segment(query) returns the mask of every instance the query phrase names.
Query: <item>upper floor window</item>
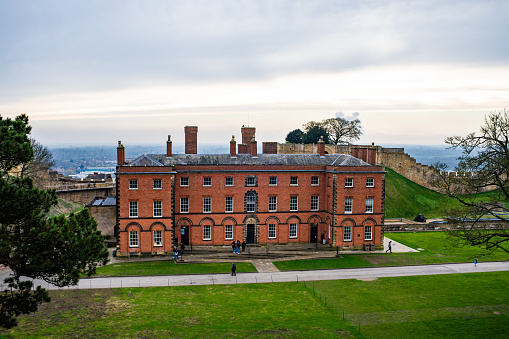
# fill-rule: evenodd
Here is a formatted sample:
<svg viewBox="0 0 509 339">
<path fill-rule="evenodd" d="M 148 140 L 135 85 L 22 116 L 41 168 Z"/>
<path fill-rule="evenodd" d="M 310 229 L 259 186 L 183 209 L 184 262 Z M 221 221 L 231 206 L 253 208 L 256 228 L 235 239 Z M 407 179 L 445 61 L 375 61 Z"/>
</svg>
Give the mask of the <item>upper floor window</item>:
<svg viewBox="0 0 509 339">
<path fill-rule="evenodd" d="M 189 213 L 189 198 L 187 197 L 181 197 L 180 200 L 180 212 L 183 213 Z"/>
<path fill-rule="evenodd" d="M 233 197 L 225 197 L 225 212 L 233 212 Z"/>
<path fill-rule="evenodd" d="M 234 186 L 234 182 L 233 177 L 226 177 L 225 180 L 225 186 Z"/>
<path fill-rule="evenodd" d="M 290 196 L 290 211 L 298 211 L 298 196 Z"/>
<path fill-rule="evenodd" d="M 311 185 L 319 185 L 319 177 L 317 176 L 312 176 L 311 179 Z"/>
<path fill-rule="evenodd" d="M 366 213 L 373 213 L 373 209 L 374 199 L 372 198 L 366 198 Z"/>
<path fill-rule="evenodd" d="M 129 189 L 138 189 L 138 180 L 134 180 L 136 179 L 133 180 L 129 180 Z"/>
<path fill-rule="evenodd" d="M 351 198 L 346 198 L 345 201 L 345 213 L 352 213 L 353 209 L 353 199 Z"/>
<path fill-rule="evenodd" d="M 318 211 L 319 207 L 319 196 L 311 196 L 311 211 Z"/>
<path fill-rule="evenodd" d="M 203 197 L 203 213 L 211 213 L 211 197 Z"/>
<path fill-rule="evenodd" d="M 345 187 L 353 187 L 353 178 L 346 178 L 345 181 Z"/>
<path fill-rule="evenodd" d="M 182 187 L 189 186 L 189 178 L 187 177 L 181 177 L 180 180 L 180 186 Z"/>
<path fill-rule="evenodd" d="M 153 216 L 156 217 L 162 217 L 162 201 L 153 201 Z"/>
<path fill-rule="evenodd" d="M 298 185 L 298 177 L 296 176 L 291 176 L 290 181 L 290 185 Z"/>
<path fill-rule="evenodd" d="M 203 186 L 212 186 L 211 177 L 204 177 L 203 180 Z"/>
<path fill-rule="evenodd" d="M 138 201 L 129 201 L 129 217 L 138 217 Z"/>
<path fill-rule="evenodd" d="M 162 189 L 162 180 L 160 179 L 154 179 L 153 182 L 153 189 Z"/>
<path fill-rule="evenodd" d="M 270 177 L 269 178 L 269 185 L 273 186 L 277 186 L 277 178 L 276 176 L 272 176 Z"/>
<path fill-rule="evenodd" d="M 273 212 L 277 211 L 277 196 L 269 196 L 269 212 Z"/>
<path fill-rule="evenodd" d="M 248 186 L 257 186 L 257 177 L 255 176 L 247 176 L 245 179 L 245 185 Z"/>
<path fill-rule="evenodd" d="M 374 178 L 367 178 L 366 181 L 366 187 L 374 187 Z"/>
<path fill-rule="evenodd" d="M 251 212 L 249 213 L 256 212 L 257 202 L 257 196 L 255 192 L 254 191 L 250 191 L 245 194 L 245 204 L 246 212 Z"/>
</svg>

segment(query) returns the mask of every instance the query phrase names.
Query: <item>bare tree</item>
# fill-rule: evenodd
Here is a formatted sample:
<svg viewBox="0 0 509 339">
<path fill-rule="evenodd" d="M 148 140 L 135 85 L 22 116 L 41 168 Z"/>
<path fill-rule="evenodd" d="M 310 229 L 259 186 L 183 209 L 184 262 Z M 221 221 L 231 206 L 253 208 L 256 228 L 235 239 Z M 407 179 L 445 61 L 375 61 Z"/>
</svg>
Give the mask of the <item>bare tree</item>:
<svg viewBox="0 0 509 339">
<path fill-rule="evenodd" d="M 48 172 L 55 164 L 52 154 L 48 148 L 40 143 L 34 139 L 30 138 L 30 144 L 33 150 L 33 156 L 31 161 L 24 163 L 20 166 L 18 176 L 24 177 L 28 177 L 32 178 L 33 182 L 36 187 L 41 188 L 44 186 L 44 181 L 48 180 Z"/>
<path fill-rule="evenodd" d="M 333 144 L 347 143 L 354 140 L 358 140 L 362 134 L 361 127 L 361 121 L 358 119 L 350 120 L 340 117 L 324 119 L 321 124 L 325 129 L 329 136 L 329 141 Z"/>
<path fill-rule="evenodd" d="M 454 174 L 446 172 L 447 165 L 439 163 L 433 165 L 437 172 L 437 180 L 433 183 L 444 192 L 461 203 L 464 208 L 456 212 L 455 218 L 450 219 L 457 227 L 453 234 L 468 244 L 481 246 L 489 250 L 501 249 L 509 253 L 507 246 L 503 246 L 509 239 L 509 212 L 505 204 L 509 201 L 509 113 L 505 110 L 501 112 L 493 112 L 486 115 L 479 134 L 471 133 L 465 137 L 457 136 L 447 138 L 445 142 L 452 149 L 462 149 L 462 154 Z M 491 198 L 480 199 L 478 192 L 493 190 Z M 490 225 L 479 220 L 489 217 L 496 221 Z"/>
</svg>

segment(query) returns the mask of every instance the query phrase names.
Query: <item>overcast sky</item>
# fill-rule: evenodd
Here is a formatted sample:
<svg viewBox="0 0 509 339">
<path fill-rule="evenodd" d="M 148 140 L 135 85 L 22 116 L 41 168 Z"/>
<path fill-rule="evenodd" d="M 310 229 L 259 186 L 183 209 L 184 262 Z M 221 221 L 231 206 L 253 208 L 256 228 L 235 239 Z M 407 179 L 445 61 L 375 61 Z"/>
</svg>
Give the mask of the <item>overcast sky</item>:
<svg viewBox="0 0 509 339">
<path fill-rule="evenodd" d="M 10 118 L 24 112 L 30 116 L 34 137 L 44 144 L 113 144 L 122 139 L 123 144 L 164 143 L 169 133 L 176 144 L 184 141 L 184 125 L 199 125 L 198 140 L 200 144 L 228 143 L 233 133 L 240 139 L 240 126 L 249 125 L 257 128 L 257 141 L 283 141 L 288 132 L 311 120 L 319 121 L 341 112 L 347 117 L 357 112 L 365 133 L 358 143 L 393 144 L 442 144 L 445 136 L 462 135 L 478 130 L 486 113 L 509 107 L 509 1 L 310 1 L 254 1 L 193 1 L 92 1 L 0 0 L 0 114 Z"/>
</svg>

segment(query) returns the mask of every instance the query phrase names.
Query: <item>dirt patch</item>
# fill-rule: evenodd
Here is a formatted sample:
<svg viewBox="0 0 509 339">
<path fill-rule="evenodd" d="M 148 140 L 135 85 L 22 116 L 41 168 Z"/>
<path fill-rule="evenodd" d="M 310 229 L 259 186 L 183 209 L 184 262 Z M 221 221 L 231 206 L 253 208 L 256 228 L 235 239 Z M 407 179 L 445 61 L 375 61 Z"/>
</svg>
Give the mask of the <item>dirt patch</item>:
<svg viewBox="0 0 509 339">
<path fill-rule="evenodd" d="M 368 282 L 371 281 L 375 281 L 379 278 L 374 277 L 376 278 L 368 278 L 362 279 L 358 279 L 356 280 Z"/>
</svg>

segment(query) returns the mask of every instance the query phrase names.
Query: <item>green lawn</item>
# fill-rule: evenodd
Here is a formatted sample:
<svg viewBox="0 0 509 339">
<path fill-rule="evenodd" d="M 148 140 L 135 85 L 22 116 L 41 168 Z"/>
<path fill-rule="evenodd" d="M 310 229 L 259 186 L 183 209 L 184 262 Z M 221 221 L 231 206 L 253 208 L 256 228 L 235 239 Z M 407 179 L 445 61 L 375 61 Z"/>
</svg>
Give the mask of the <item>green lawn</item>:
<svg viewBox="0 0 509 339">
<path fill-rule="evenodd" d="M 175 264 L 173 260 L 161 260 L 157 261 L 145 261 L 135 262 L 117 263 L 104 266 L 97 269 L 97 276 L 118 276 L 167 275 L 196 274 L 209 274 L 230 272 L 232 264 L 230 263 L 189 264 L 181 263 Z M 257 272 L 256 268 L 250 263 L 239 262 L 237 265 L 237 272 Z"/>
<path fill-rule="evenodd" d="M 350 326 L 329 309 L 324 307 L 302 283 L 282 283 L 280 284 L 259 284 L 171 287 L 93 290 L 73 290 L 51 291 L 52 302 L 43 306 L 36 314 L 22 317 L 19 327 L 3 333 L 10 334 L 14 338 L 210 338 L 322 338 L 353 337 L 346 329 Z M 127 296 L 130 290 L 133 296 Z"/>
<path fill-rule="evenodd" d="M 502 251 L 494 252 L 490 254 L 485 250 L 478 247 L 466 246 L 459 246 L 454 238 L 449 237 L 447 232 L 396 232 L 392 233 L 385 233 L 385 236 L 415 249 L 421 248 L 421 251 L 412 253 L 372 254 L 363 253 L 355 254 L 343 254 L 340 258 L 311 260 L 300 260 L 273 262 L 281 271 L 294 270 L 328 269 L 341 268 L 415 265 L 468 262 L 472 262 L 477 257 L 481 261 L 500 261 L 509 260 L 509 254 Z M 506 244 L 507 248 L 509 248 L 509 244 Z"/>
<path fill-rule="evenodd" d="M 507 338 L 509 334 L 509 272 L 495 272 L 493 273 L 481 273 L 388 278 L 382 278 L 372 281 L 344 280 L 311 282 L 315 288 L 334 303 L 342 307 L 354 324 L 359 324 L 363 334 L 372 338 Z"/>
</svg>

